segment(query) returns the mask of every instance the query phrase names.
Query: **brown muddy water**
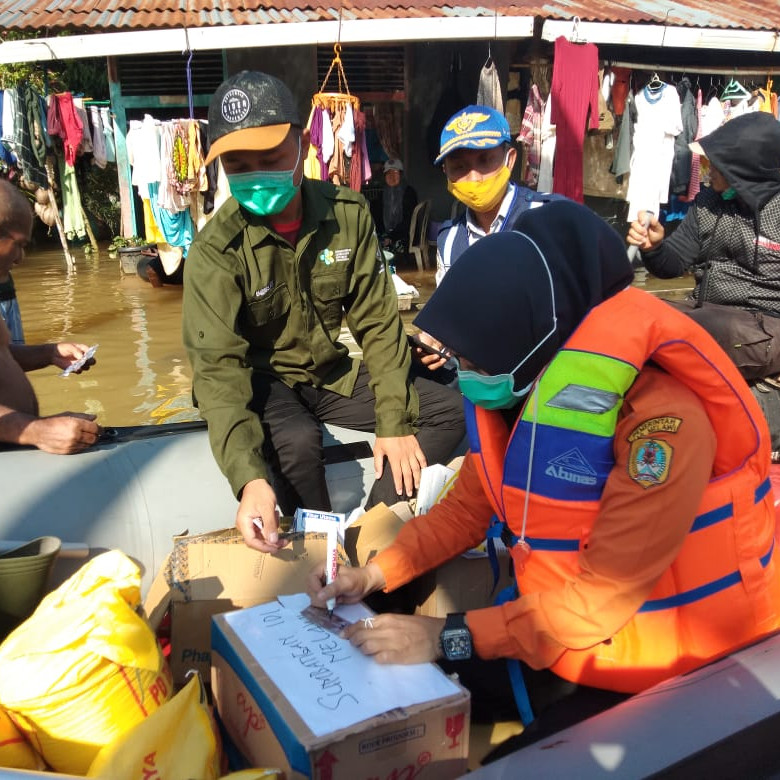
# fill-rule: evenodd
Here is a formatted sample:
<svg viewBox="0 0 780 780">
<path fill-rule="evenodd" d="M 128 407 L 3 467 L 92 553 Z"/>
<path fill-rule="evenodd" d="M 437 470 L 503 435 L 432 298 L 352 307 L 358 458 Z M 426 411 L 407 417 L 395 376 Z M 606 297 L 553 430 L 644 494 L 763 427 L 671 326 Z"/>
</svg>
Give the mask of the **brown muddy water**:
<svg viewBox="0 0 780 780">
<path fill-rule="evenodd" d="M 191 402 L 191 369 L 181 341 L 181 287 L 154 288 L 136 275 L 123 274 L 117 259 L 110 259 L 104 247 L 96 255 L 86 255 L 80 248 L 73 249 L 76 269 L 69 272 L 60 247 L 29 251 L 23 262 L 13 270 L 27 343 L 75 341 L 90 345 L 99 344 L 96 364 L 86 373 L 63 378 L 53 366 L 30 374 L 44 415 L 65 411 L 94 413 L 103 426 L 126 426 L 186 421 L 200 419 Z M 407 324 L 434 289 L 433 271 L 419 272 L 413 265 L 398 267 L 398 275 L 421 292 L 415 307 L 401 315 Z M 645 282 L 637 278 L 637 285 L 668 297 L 682 297 L 691 287 L 691 279 L 660 280 L 649 277 Z"/>
</svg>

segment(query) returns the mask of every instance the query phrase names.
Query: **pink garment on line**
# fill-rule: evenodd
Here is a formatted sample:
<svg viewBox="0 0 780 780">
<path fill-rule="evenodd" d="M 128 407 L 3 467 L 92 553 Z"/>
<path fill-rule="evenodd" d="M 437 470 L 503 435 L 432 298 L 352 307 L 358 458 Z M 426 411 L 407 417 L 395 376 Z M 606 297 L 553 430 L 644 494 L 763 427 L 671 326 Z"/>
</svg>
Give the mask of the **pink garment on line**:
<svg viewBox="0 0 780 780">
<path fill-rule="evenodd" d="M 573 43 L 561 36 L 555 40 L 553 73 L 551 87 L 551 122 L 556 125 L 556 150 L 553 177 L 553 192 L 567 196 L 580 203 L 584 202 L 583 187 L 583 151 L 584 139 L 588 124 L 593 130 L 598 129 L 599 121 L 598 97 L 599 91 L 598 68 L 598 50 L 594 43 Z"/>
</svg>

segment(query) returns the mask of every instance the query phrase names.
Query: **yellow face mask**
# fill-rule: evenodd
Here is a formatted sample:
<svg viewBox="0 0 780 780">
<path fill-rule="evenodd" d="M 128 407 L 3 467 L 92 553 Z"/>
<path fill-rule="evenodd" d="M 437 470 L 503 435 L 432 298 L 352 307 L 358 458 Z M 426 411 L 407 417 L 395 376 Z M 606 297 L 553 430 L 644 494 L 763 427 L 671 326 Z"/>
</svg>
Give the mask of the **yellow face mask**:
<svg viewBox="0 0 780 780">
<path fill-rule="evenodd" d="M 453 182 L 448 180 L 448 191 L 457 199 L 475 212 L 486 212 L 496 207 L 502 201 L 511 173 L 505 163 L 499 170 L 480 181 L 465 181 Z"/>
</svg>

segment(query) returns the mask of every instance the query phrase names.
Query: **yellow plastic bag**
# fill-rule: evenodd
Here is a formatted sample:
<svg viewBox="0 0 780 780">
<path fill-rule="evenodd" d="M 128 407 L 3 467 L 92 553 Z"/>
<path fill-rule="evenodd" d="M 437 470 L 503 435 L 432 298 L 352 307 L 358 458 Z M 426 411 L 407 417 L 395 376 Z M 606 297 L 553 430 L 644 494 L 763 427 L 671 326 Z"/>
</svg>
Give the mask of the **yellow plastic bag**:
<svg viewBox="0 0 780 780">
<path fill-rule="evenodd" d="M 220 776 L 220 752 L 212 721 L 205 704 L 205 696 L 198 675 L 194 675 L 180 692 L 144 720 L 125 733 L 115 742 L 100 751 L 89 769 L 88 776 L 108 780 L 215 780 Z"/>
<path fill-rule="evenodd" d="M 0 703 L 44 760 L 58 772 L 85 775 L 99 750 L 156 710 L 170 698 L 172 687 L 170 672 L 152 629 L 136 611 L 140 605 L 140 573 L 136 564 L 120 551 L 108 551 L 87 562 L 66 582 L 43 599 L 34 614 L 12 632 L 0 646 Z"/>
<path fill-rule="evenodd" d="M 0 708 L 0 767 L 7 767 L 23 769 L 42 770 L 45 766 L 43 762 L 16 727 L 6 712 Z"/>
</svg>

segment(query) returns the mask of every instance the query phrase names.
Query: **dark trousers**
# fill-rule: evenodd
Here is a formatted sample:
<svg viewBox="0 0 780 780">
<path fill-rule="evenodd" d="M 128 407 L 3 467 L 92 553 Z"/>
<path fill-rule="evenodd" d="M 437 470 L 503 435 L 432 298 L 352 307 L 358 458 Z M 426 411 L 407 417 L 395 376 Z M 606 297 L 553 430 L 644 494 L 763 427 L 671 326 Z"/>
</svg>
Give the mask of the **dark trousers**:
<svg viewBox="0 0 780 780">
<path fill-rule="evenodd" d="M 273 377 L 257 374 L 253 379 L 254 400 L 251 407 L 263 420 L 266 436 L 264 455 L 274 474 L 274 485 L 280 507 L 285 515 L 292 514 L 298 506 L 326 511 L 332 509 L 326 482 L 321 422 L 371 433 L 375 430 L 375 398 L 368 385 L 369 375 L 365 365 L 361 364 L 353 394 L 349 398 L 311 385 L 297 385 L 291 388 Z M 429 464 L 447 462 L 465 434 L 462 398 L 458 392 L 426 379 L 414 376 L 412 382 L 419 395 L 419 410 L 417 440 Z M 375 482 L 366 503 L 367 509 L 381 501 L 389 505 L 401 499 L 396 493 L 390 467 L 386 462 L 381 479 Z"/>
<path fill-rule="evenodd" d="M 780 318 L 760 311 L 743 309 L 739 307 L 704 302 L 699 308 L 694 301 L 684 300 L 682 301 L 666 301 L 706 329 L 729 356 L 747 381 L 751 381 L 780 374 Z"/>
<path fill-rule="evenodd" d="M 511 737 L 492 750 L 481 762 L 486 764 L 586 719 L 627 699 L 630 695 L 575 684 L 561 678 L 549 670 L 534 670 L 521 662 L 522 672 L 535 720 L 526 726 L 521 734 Z M 457 673 L 460 683 L 471 692 L 472 722 L 479 723 L 519 720 L 506 659 L 486 660 L 474 658 L 465 662 L 438 662 L 447 674 Z"/>
</svg>

